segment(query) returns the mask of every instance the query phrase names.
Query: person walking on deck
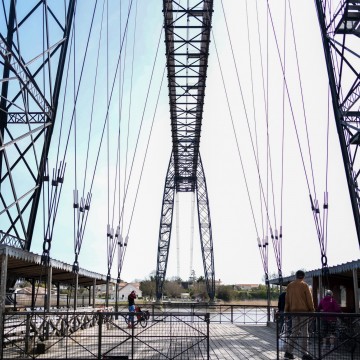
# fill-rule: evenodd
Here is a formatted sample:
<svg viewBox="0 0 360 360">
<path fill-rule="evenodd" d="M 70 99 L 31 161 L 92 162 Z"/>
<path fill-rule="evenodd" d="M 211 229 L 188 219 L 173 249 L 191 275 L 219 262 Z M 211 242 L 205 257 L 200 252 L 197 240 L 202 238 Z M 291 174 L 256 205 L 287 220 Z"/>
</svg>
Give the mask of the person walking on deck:
<svg viewBox="0 0 360 360">
<path fill-rule="evenodd" d="M 133 313 L 135 312 L 135 303 L 136 295 L 135 291 L 133 291 L 129 294 L 128 299 L 128 308 L 130 313 Z M 135 315 L 131 314 L 129 315 L 129 319 L 128 328 L 130 328 L 134 327 L 134 316 Z"/>
<path fill-rule="evenodd" d="M 287 291 L 285 299 L 285 313 L 295 313 L 314 312 L 315 310 L 311 293 L 308 285 L 304 280 L 305 274 L 303 270 L 298 270 L 295 275 L 296 279 L 287 286 Z M 312 356 L 308 352 L 308 321 L 307 317 L 301 316 L 297 316 L 291 315 L 292 323 L 292 331 L 289 340 L 289 342 L 285 348 L 284 359 L 295 359 L 293 353 L 295 343 L 300 346 L 303 353 L 302 360 L 313 360 Z"/>
<path fill-rule="evenodd" d="M 323 341 L 323 350 L 325 351 L 327 347 L 327 340 L 329 340 L 330 350 L 334 350 L 335 338 L 335 334 L 337 319 L 335 316 L 327 316 L 321 319 L 321 326 Z M 318 311 L 320 312 L 337 313 L 341 313 L 341 308 L 337 302 L 333 297 L 333 292 L 330 290 L 326 290 L 324 298 L 320 302 L 318 306 Z"/>
</svg>

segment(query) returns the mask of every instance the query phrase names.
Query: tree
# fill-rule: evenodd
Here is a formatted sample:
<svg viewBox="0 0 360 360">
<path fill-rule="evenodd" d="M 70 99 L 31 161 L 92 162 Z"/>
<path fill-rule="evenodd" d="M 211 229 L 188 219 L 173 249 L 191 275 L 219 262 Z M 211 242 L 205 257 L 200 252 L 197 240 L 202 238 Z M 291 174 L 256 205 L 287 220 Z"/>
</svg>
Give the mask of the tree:
<svg viewBox="0 0 360 360">
<path fill-rule="evenodd" d="M 155 296 L 156 290 L 156 284 L 154 280 L 145 280 L 140 282 L 140 289 L 142 292 L 143 297 L 150 296 L 148 297 L 152 298 Z"/>
<path fill-rule="evenodd" d="M 200 277 L 193 285 L 191 291 L 191 295 L 197 297 L 202 297 L 200 298 L 205 299 L 208 297 L 206 285 L 205 280 L 203 277 Z"/>
<path fill-rule="evenodd" d="M 222 300 L 225 301 L 231 301 L 234 297 L 235 294 L 231 286 L 227 285 L 219 285 L 217 289 L 217 298 Z"/>
<path fill-rule="evenodd" d="M 176 281 L 165 281 L 164 288 L 164 292 L 167 296 L 175 298 L 178 297 L 180 297 L 180 295 L 184 290 L 180 284 Z"/>
</svg>

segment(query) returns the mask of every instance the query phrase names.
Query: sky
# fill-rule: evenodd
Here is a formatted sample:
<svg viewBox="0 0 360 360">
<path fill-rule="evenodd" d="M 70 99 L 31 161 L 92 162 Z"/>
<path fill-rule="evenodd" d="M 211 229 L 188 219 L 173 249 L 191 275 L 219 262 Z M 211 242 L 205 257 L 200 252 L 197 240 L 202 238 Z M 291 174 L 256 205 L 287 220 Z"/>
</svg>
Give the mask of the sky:
<svg viewBox="0 0 360 360">
<path fill-rule="evenodd" d="M 321 267 L 321 255 L 309 198 L 309 189 L 322 208 L 325 189 L 329 197 L 327 251 L 329 266 L 359 259 L 359 248 L 333 115 L 328 99 L 328 80 L 314 1 L 269 1 L 269 13 L 265 1 L 224 0 L 214 2 L 214 9 L 200 148 L 207 184 L 213 234 L 215 277 L 225 284 L 246 283 L 262 283 L 265 275 L 256 239 L 269 233 L 269 223 L 274 231 L 282 226 L 282 271 L 285 276 L 298 269 L 313 270 Z M 74 260 L 73 191 L 76 187 L 80 195 L 89 191 L 102 131 L 105 123 L 105 134 L 94 178 L 91 207 L 79 256 L 79 267 L 103 274 L 107 274 L 107 224 L 117 227 L 119 215 L 123 211 L 122 234 L 130 236 L 120 277 L 127 282 L 148 278 L 156 268 L 158 238 L 163 191 L 167 168 L 171 153 L 171 133 L 166 73 L 162 82 L 162 75 L 165 68 L 165 47 L 162 30 L 163 20 L 162 1 L 133 0 L 128 25 L 128 33 L 122 44 L 120 67 L 116 70 L 121 40 L 119 28 L 124 32 L 129 1 L 119 2 L 109 0 L 103 8 L 102 1 L 97 5 L 95 21 L 76 107 L 76 135 L 72 127 L 66 156 L 67 168 L 51 248 L 51 257 L 72 264 Z M 197 219 L 192 220 L 194 194 L 180 193 L 177 197 L 166 277 L 180 276 L 184 280 L 190 276 L 190 261 L 197 277 L 203 274 Z M 73 108 L 74 88 L 78 83 L 94 1 L 79 1 L 76 13 L 76 50 L 68 85 L 63 84 L 62 97 L 64 104 L 64 129 L 68 128 Z M 49 158 L 50 167 L 56 163 L 58 138 L 62 155 L 65 148 L 66 136 L 60 137 L 60 115 L 58 115 Z M 41 216 L 39 215 L 31 251 L 41 254 L 43 241 Z M 269 241 L 268 272 L 277 273 L 276 259 L 271 241 Z M 121 148 L 120 181 L 116 173 L 119 120 Z M 86 163 L 87 139 L 91 118 L 93 118 L 88 167 Z M 115 255 L 111 272 L 112 278 L 117 276 L 117 259 Z M 108 119 L 106 115 L 106 103 L 110 103 Z M 267 152 L 271 153 L 271 173 L 268 159 Z M 99 62 L 96 57 L 101 43 Z M 305 118 L 308 128 L 306 137 Z"/>
</svg>

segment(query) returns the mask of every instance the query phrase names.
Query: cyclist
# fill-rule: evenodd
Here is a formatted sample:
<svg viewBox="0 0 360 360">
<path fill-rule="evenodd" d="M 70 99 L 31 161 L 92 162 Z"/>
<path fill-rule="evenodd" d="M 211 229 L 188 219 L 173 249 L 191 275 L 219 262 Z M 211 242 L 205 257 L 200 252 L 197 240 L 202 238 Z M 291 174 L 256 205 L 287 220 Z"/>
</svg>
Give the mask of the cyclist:
<svg viewBox="0 0 360 360">
<path fill-rule="evenodd" d="M 129 294 L 128 299 L 129 312 L 132 313 L 136 312 L 135 311 L 135 303 L 136 295 L 135 291 L 133 291 Z M 128 328 L 130 328 L 134 327 L 134 316 L 135 315 L 131 314 L 129 315 L 129 319 Z"/>
</svg>

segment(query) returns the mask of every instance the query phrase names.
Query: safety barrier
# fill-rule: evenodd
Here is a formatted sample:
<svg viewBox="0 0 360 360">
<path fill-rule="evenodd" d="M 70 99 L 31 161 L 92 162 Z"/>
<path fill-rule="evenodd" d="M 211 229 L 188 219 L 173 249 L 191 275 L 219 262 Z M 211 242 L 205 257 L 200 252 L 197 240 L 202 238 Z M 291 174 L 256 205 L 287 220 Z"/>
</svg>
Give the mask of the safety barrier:
<svg viewBox="0 0 360 360">
<path fill-rule="evenodd" d="M 277 314 L 276 318 L 277 328 L 277 358 L 280 359 L 285 352 L 294 355 L 294 358 L 313 359 L 326 359 L 347 360 L 360 359 L 360 314 L 330 313 L 287 313 L 285 314 Z M 290 354 L 287 358 L 293 358 Z"/>
<path fill-rule="evenodd" d="M 4 329 L 2 336 L 2 346 L 1 359 L 19 358 L 24 359 L 48 358 L 57 359 L 180 359 L 209 359 L 209 314 L 171 313 L 160 312 L 152 314 L 146 323 L 139 322 L 135 328 L 128 324 L 129 313 L 98 312 L 40 312 L 15 312 L 5 314 L 3 319 Z M 135 313 L 135 321 L 141 314 Z"/>
<path fill-rule="evenodd" d="M 209 313 L 210 322 L 215 323 L 227 323 L 257 325 L 266 325 L 270 321 L 275 321 L 275 306 L 268 307 L 264 306 L 244 305 L 223 304 L 221 305 L 217 304 L 199 303 L 187 303 L 183 302 L 181 303 L 174 302 L 172 303 L 150 304 L 142 305 L 142 308 L 149 310 L 152 313 L 161 311 L 168 312 L 182 312 L 191 314 L 202 313 Z"/>
</svg>

